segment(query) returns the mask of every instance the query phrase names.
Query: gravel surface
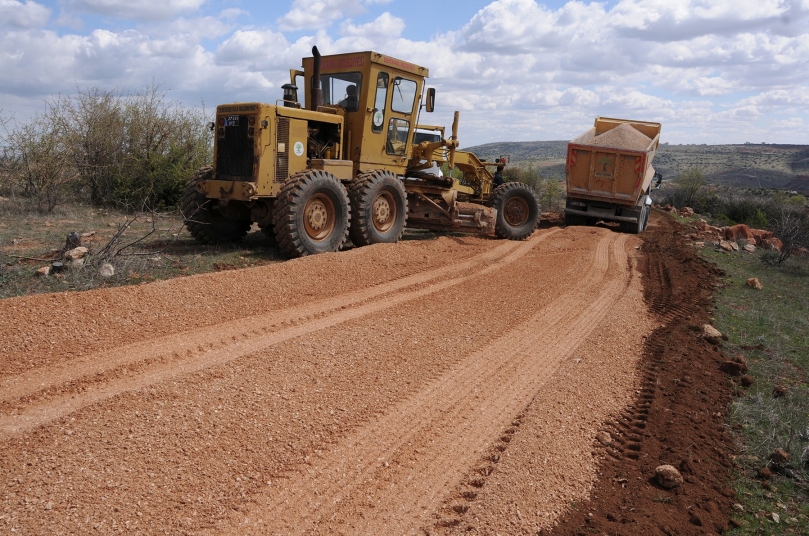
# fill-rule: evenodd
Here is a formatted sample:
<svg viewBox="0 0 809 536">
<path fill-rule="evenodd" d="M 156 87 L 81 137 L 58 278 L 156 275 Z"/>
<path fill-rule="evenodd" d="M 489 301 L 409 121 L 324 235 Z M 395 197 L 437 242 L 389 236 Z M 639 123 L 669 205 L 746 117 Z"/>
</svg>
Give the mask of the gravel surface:
<svg viewBox="0 0 809 536">
<path fill-rule="evenodd" d="M 619 415 L 629 404 L 640 380 L 635 373 L 644 335 L 655 327 L 643 304 L 637 271 L 639 238 L 602 228 L 541 229 L 523 243 L 458 236 L 361 248 L 338 254 L 318 255 L 271 266 L 190 277 L 140 286 L 0 301 L 0 442 L 0 527 L 26 533 L 209 533 L 214 534 L 325 533 L 402 534 L 450 527 L 480 494 L 475 526 L 512 533 L 504 508 L 516 499 L 538 507 L 517 514 L 532 531 L 552 524 L 567 502 L 587 495 L 604 452 L 593 445 L 605 419 Z"/>
</svg>

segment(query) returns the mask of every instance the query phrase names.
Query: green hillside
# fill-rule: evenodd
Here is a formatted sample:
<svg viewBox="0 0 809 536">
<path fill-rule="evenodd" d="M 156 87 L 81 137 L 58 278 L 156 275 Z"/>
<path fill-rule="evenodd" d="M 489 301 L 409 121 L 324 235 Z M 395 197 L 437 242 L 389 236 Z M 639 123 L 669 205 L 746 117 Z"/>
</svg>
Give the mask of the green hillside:
<svg viewBox="0 0 809 536">
<path fill-rule="evenodd" d="M 655 158 L 654 165 L 667 179 L 676 177 L 679 173 L 696 166 L 715 184 L 754 188 L 777 188 L 809 193 L 809 145 L 740 144 L 736 145 L 661 145 Z M 510 155 L 512 164 L 532 164 L 539 168 L 541 175 L 563 177 L 567 141 L 537 141 L 533 142 L 502 142 L 485 144 L 463 149 L 474 153 L 481 158 L 491 159 L 503 155 Z"/>
</svg>

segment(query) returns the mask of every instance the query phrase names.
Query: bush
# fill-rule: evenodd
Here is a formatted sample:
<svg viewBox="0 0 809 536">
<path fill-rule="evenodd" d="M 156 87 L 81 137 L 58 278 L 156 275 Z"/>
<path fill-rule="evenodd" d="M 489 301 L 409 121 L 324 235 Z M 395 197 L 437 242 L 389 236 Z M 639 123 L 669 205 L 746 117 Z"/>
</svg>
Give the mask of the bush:
<svg viewBox="0 0 809 536">
<path fill-rule="evenodd" d="M 769 228 L 778 239 L 783 243 L 780 251 L 765 252 L 761 257 L 762 261 L 768 264 L 777 266 L 781 264 L 791 257 L 795 250 L 799 247 L 805 247 L 809 246 L 809 220 L 805 214 L 791 207 L 785 206 L 781 210 L 780 215 L 772 220 Z"/>
<path fill-rule="evenodd" d="M 26 123 L 6 130 L 4 168 L 16 192 L 31 199 L 48 198 L 38 204 L 46 208 L 57 198 L 67 192 L 85 194 L 93 204 L 143 207 L 153 209 L 174 206 L 179 202 L 186 180 L 199 168 L 212 161 L 212 133 L 205 127 L 206 119 L 204 108 L 187 108 L 166 99 L 167 93 L 154 83 L 134 94 L 99 89 L 79 90 L 75 96 L 59 96 L 48 103 L 46 110 Z M 59 183 L 59 189 L 33 188 L 32 172 L 43 174 L 48 167 L 41 163 L 45 159 L 52 164 L 58 161 L 59 177 L 40 178 L 38 182 Z"/>
<path fill-rule="evenodd" d="M 541 177 L 538 169 L 532 164 L 507 166 L 504 171 L 504 180 L 508 182 L 517 181 L 528 185 L 536 192 L 539 199 L 541 210 L 545 212 L 558 212 L 564 209 L 566 193 L 565 188 L 564 181 L 556 177 Z"/>
<path fill-rule="evenodd" d="M 3 125 L 3 151 L 0 175 L 3 181 L 2 192 L 8 195 L 21 194 L 36 211 L 49 213 L 73 193 L 77 184 L 77 175 L 69 160 L 58 132 L 53 124 L 41 116 L 11 130 L 7 121 Z"/>
</svg>

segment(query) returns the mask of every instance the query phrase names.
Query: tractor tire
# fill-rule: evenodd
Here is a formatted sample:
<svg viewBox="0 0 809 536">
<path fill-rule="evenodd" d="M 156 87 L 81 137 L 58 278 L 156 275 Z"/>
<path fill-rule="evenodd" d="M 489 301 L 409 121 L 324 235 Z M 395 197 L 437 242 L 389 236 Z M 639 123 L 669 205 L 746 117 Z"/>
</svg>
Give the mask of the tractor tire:
<svg viewBox="0 0 809 536">
<path fill-rule="evenodd" d="M 181 210 L 186 228 L 198 242 L 211 245 L 236 242 L 240 241 L 248 232 L 252 224 L 250 220 L 237 220 L 227 219 L 212 207 L 214 200 L 206 198 L 204 194 L 199 193 L 196 189 L 198 182 L 212 179 L 212 167 L 203 167 L 187 181 L 181 204 Z"/>
<path fill-rule="evenodd" d="M 339 251 L 344 245 L 347 238 L 350 219 L 349 203 L 347 193 L 340 181 L 330 173 L 320 170 L 305 170 L 290 176 L 284 184 L 274 204 L 273 213 L 273 225 L 275 237 L 282 252 L 289 257 L 300 257 L 313 254 Z"/>
<path fill-rule="evenodd" d="M 495 233 L 497 237 L 513 240 L 523 240 L 530 236 L 536 229 L 540 214 L 540 206 L 535 192 L 528 186 L 519 182 L 511 182 L 500 185 L 496 188 L 489 199 L 488 205 L 497 210 Z"/>
<path fill-rule="evenodd" d="M 357 247 L 379 243 L 396 243 L 402 236 L 405 228 L 407 216 L 407 196 L 402 182 L 392 171 L 376 170 L 359 175 L 349 189 L 349 195 L 352 216 L 349 234 L 352 241 Z"/>
</svg>

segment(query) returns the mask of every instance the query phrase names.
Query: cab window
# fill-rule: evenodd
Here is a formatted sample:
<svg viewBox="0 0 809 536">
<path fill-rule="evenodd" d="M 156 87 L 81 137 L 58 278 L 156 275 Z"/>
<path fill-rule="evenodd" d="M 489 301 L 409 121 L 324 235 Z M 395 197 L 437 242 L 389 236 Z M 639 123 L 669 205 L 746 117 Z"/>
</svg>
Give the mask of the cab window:
<svg viewBox="0 0 809 536">
<path fill-rule="evenodd" d="M 408 114 L 412 112 L 417 90 L 417 83 L 411 80 L 399 77 L 394 79 L 391 107 L 393 111 Z"/>
<path fill-rule="evenodd" d="M 305 83 L 303 74 L 299 74 L 295 76 L 294 83 L 298 89 L 298 98 L 302 108 L 306 110 L 305 97 Z"/>
<path fill-rule="evenodd" d="M 322 74 L 321 77 L 323 96 L 323 103 L 327 105 L 343 106 L 347 112 L 354 112 L 359 110 L 360 90 L 362 86 L 362 75 L 358 72 L 351 72 L 349 73 L 340 73 Z"/>
<path fill-rule="evenodd" d="M 372 131 L 376 133 L 382 132 L 384 127 L 385 111 L 385 107 L 387 99 L 389 78 L 388 73 L 380 72 L 377 79 L 376 92 L 372 117 Z"/>
<path fill-rule="evenodd" d="M 406 148 L 409 131 L 410 122 L 406 120 L 397 118 L 392 118 L 388 125 L 388 136 L 386 146 L 386 150 L 388 154 L 404 156 L 406 153 Z"/>
</svg>

